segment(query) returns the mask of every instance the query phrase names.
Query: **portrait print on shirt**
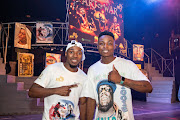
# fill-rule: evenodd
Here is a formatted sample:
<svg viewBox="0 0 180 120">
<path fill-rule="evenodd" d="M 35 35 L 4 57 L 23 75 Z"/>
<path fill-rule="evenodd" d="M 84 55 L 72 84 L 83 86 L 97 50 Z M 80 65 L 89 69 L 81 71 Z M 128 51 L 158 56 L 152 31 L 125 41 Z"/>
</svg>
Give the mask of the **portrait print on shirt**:
<svg viewBox="0 0 180 120">
<path fill-rule="evenodd" d="M 66 120 L 75 118 L 75 114 L 73 113 L 74 105 L 71 101 L 67 100 L 59 100 L 57 103 L 52 105 L 49 111 L 49 119 L 52 120 Z"/>
<path fill-rule="evenodd" d="M 98 83 L 96 88 L 98 96 L 98 110 L 97 119 L 95 120 L 123 120 L 122 117 L 123 119 L 123 114 L 122 110 L 120 110 L 118 106 L 114 101 L 113 95 L 116 90 L 116 84 L 112 83 L 114 82 L 110 82 L 107 80 L 103 80 Z"/>
</svg>

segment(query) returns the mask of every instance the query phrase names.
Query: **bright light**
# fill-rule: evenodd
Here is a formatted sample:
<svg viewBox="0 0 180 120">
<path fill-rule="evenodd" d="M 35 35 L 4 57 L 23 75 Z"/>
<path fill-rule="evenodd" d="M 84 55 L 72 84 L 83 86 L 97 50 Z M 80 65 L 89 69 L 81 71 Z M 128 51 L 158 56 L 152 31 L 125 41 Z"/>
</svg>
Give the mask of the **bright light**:
<svg viewBox="0 0 180 120">
<path fill-rule="evenodd" d="M 162 0 L 146 0 L 147 4 L 150 4 L 155 3 L 160 1 Z"/>
</svg>

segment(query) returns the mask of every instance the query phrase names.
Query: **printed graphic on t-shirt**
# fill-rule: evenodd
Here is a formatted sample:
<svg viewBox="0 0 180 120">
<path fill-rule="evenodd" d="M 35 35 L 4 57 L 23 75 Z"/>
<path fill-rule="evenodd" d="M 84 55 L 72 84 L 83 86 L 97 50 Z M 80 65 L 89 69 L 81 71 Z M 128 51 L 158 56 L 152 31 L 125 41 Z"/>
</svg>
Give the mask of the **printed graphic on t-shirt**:
<svg viewBox="0 0 180 120">
<path fill-rule="evenodd" d="M 123 113 L 121 109 L 119 109 L 118 105 L 114 102 L 113 97 L 114 93 L 116 90 L 116 84 L 112 83 L 114 82 L 110 82 L 107 80 L 103 80 L 99 82 L 98 83 L 96 89 L 98 96 L 98 110 L 97 119 L 95 120 L 126 120 L 123 117 Z"/>
<path fill-rule="evenodd" d="M 75 118 L 75 116 L 73 112 L 74 106 L 74 105 L 71 101 L 65 100 L 59 100 L 57 103 L 57 104 L 52 105 L 49 111 L 49 116 L 50 120 L 65 120 Z"/>
</svg>

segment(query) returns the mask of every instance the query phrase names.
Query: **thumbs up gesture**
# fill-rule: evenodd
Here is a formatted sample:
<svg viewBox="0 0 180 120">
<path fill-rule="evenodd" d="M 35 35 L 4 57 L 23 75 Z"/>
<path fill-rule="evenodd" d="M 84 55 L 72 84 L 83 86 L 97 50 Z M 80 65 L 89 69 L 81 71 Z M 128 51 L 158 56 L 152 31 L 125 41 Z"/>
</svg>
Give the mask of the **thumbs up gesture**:
<svg viewBox="0 0 180 120">
<path fill-rule="evenodd" d="M 117 70 L 114 66 L 113 64 L 113 69 L 110 73 L 109 71 L 108 80 L 109 81 L 116 83 L 120 83 L 121 79 L 121 75 L 119 74 Z"/>
</svg>

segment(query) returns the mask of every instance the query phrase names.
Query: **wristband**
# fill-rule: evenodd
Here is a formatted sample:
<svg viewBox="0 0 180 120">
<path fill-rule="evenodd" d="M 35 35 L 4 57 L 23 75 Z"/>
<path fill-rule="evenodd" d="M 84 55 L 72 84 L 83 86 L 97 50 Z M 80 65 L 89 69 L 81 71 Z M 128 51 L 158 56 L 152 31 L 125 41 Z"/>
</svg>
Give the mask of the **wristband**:
<svg viewBox="0 0 180 120">
<path fill-rule="evenodd" d="M 126 78 L 121 76 L 121 79 L 120 84 L 123 85 L 125 79 Z"/>
</svg>

